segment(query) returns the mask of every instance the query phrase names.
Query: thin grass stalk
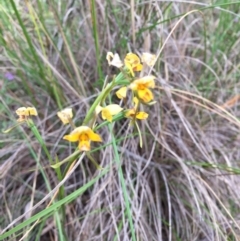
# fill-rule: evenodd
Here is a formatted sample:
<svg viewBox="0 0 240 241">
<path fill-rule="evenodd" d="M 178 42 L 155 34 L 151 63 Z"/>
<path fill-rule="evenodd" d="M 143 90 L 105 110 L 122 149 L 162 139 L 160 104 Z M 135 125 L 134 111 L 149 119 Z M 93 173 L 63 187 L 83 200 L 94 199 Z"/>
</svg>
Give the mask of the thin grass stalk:
<svg viewBox="0 0 240 241">
<path fill-rule="evenodd" d="M 40 24 L 40 20 L 30 4 L 27 1 L 27 5 L 30 13 L 31 19 L 35 27 L 35 31 L 36 31 L 41 48 L 43 54 L 46 59 L 47 59 L 47 56 L 45 47 L 44 47 L 42 38 L 40 32 L 40 27 L 42 27 L 42 24 Z M 58 89 L 56 83 L 56 81 L 52 81 L 52 84 L 53 91 L 55 98 L 57 104 L 59 109 L 62 109 L 62 105 L 61 100 L 59 97 Z M 52 80 L 53 78 L 51 70 L 47 64 L 47 70 L 46 68 L 48 78 L 49 78 Z M 37 18 L 38 22 L 37 24 L 36 20 Z"/>
<path fill-rule="evenodd" d="M 109 168 L 105 168 L 98 176 L 94 178 L 83 186 L 67 196 L 65 198 L 54 203 L 50 206 L 45 209 L 44 209 L 28 219 L 22 222 L 8 231 L 4 233 L 0 236 L 0 240 L 5 240 L 11 235 L 19 231 L 25 227 L 36 221 L 46 217 L 48 215 L 50 215 L 54 213 L 59 208 L 63 205 L 65 204 L 65 205 L 73 201 L 86 191 L 89 188 L 100 178 L 106 174 L 109 170 Z"/>
<path fill-rule="evenodd" d="M 53 161 L 40 134 L 37 129 L 33 122 L 34 121 L 28 120 L 28 124 L 32 131 L 42 147 L 45 152 L 45 153 L 49 159 L 50 163 L 53 162 Z M 63 224 L 60 220 L 60 217 L 57 211 L 54 215 L 59 232 L 59 237 L 61 241 L 65 241 L 66 240 L 64 234 L 64 222 Z M 43 169 L 41 165 L 39 165 L 40 169 L 42 173 L 46 184 L 48 184 L 47 188 L 50 193 L 51 189 L 50 184 L 49 185 L 48 183 L 47 178 Z M 29 232 L 27 232 L 24 236 L 28 234 L 31 230 L 33 228 L 30 228 Z M 59 171 L 57 168 L 57 175 Z M 38 160 L 37 158 L 36 160 Z"/>
<path fill-rule="evenodd" d="M 37 55 L 33 45 L 30 38 L 28 34 L 25 26 L 23 22 L 17 9 L 14 1 L 12 0 L 10 0 L 10 3 L 13 9 L 18 21 L 21 28 L 25 37 L 29 47 L 34 59 L 35 60 L 39 70 L 39 74 L 40 76 L 47 88 L 49 93 L 52 95 L 52 92 L 51 87 L 47 80 L 46 81 L 45 75 L 43 70 L 43 66 L 42 66 L 40 61 Z"/>
<path fill-rule="evenodd" d="M 98 76 L 101 80 L 104 79 L 103 76 L 103 74 L 101 66 L 101 57 L 99 45 L 98 29 L 97 24 L 96 4 L 96 1 L 94 0 L 90 0 L 91 17 L 92 21 L 93 34 L 95 46 L 96 56 L 97 64 L 97 68 Z"/>
<path fill-rule="evenodd" d="M 129 221 L 131 236 L 133 241 L 136 241 L 136 237 L 135 232 L 133 221 L 131 208 L 129 199 L 130 197 L 127 191 L 125 180 L 123 175 L 123 171 L 121 166 L 121 162 L 117 147 L 117 143 L 116 142 L 114 134 L 113 136 L 113 131 L 112 129 L 113 125 L 111 124 L 109 124 L 109 131 L 111 134 L 113 150 L 114 150 L 115 159 L 114 159 L 116 163 L 118 174 L 123 192 L 123 193 L 125 204 L 127 215 L 128 221 Z"/>
<path fill-rule="evenodd" d="M 77 84 L 75 80 L 75 87 L 78 91 L 79 88 L 78 83 L 80 86 L 80 91 L 83 96 L 86 96 L 86 91 L 83 83 L 84 83 L 80 75 L 76 61 L 72 52 L 72 50 L 67 38 L 64 32 L 63 26 L 61 24 L 59 17 L 55 8 L 51 3 L 51 7 L 54 13 L 54 16 L 58 25 L 58 28 L 65 44 L 67 51 L 69 57 L 73 68 L 77 78 L 78 82 Z"/>
</svg>

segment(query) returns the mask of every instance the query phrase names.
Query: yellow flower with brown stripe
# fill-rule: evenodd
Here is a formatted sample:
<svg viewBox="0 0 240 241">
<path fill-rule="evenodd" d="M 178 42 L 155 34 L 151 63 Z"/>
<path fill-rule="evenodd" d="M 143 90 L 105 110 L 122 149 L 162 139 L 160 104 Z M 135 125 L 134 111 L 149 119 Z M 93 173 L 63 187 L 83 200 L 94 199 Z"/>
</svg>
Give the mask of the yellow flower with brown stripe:
<svg viewBox="0 0 240 241">
<path fill-rule="evenodd" d="M 113 117 L 114 116 L 121 112 L 124 109 L 117 104 L 111 104 L 104 107 L 98 106 L 97 105 L 96 112 L 97 114 L 101 112 L 102 118 L 103 120 L 107 120 L 106 119 L 110 122 L 112 121 Z"/>
<path fill-rule="evenodd" d="M 142 102 L 147 103 L 153 100 L 154 98 L 152 91 L 151 92 L 150 88 L 155 88 L 155 81 L 154 83 L 155 76 L 149 75 L 151 76 L 146 76 L 142 78 L 134 80 L 130 85 L 129 88 L 133 90 L 136 94 L 137 96 Z"/>
<path fill-rule="evenodd" d="M 93 132 L 93 131 L 90 127 L 86 126 L 81 126 L 76 128 L 68 135 L 66 135 L 62 138 L 71 142 L 79 142 L 78 146 L 81 151 L 88 151 L 92 148 L 90 148 L 90 143 L 91 141 L 98 142 L 102 142 L 101 136 L 97 134 Z"/>
<path fill-rule="evenodd" d="M 121 87 L 116 93 L 116 94 L 119 99 L 123 99 L 126 98 L 127 92 L 127 87 L 125 86 L 123 87 Z"/>
<path fill-rule="evenodd" d="M 69 123 L 71 120 L 73 116 L 72 108 L 67 108 L 63 110 L 58 112 L 57 113 L 58 116 L 63 123 L 64 125 Z"/>
<path fill-rule="evenodd" d="M 16 121 L 20 122 L 25 121 L 29 116 L 34 115 L 32 116 L 36 116 L 38 115 L 37 110 L 33 107 L 21 107 L 17 109 L 16 112 L 16 113 L 19 117 L 20 118 Z"/>
<path fill-rule="evenodd" d="M 143 66 L 141 63 L 140 59 L 137 55 L 132 53 L 128 53 L 125 58 L 124 61 L 125 65 L 130 72 L 133 77 L 135 76 L 134 72 L 137 72 L 142 70 Z"/>
<path fill-rule="evenodd" d="M 133 99 L 134 105 L 135 103 L 134 108 L 130 109 L 127 110 L 125 114 L 125 117 L 130 119 L 134 121 L 136 119 L 143 120 L 148 118 L 148 113 L 140 111 L 138 111 L 139 105 L 139 101 L 135 96 Z"/>
</svg>

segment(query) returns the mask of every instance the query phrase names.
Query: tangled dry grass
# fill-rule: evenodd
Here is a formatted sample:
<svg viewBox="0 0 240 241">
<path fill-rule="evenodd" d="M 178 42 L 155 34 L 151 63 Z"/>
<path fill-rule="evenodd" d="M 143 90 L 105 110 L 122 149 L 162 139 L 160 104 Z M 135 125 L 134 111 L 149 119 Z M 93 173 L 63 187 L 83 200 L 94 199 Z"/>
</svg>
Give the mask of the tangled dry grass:
<svg viewBox="0 0 240 241">
<path fill-rule="evenodd" d="M 107 51 L 112 50 L 123 56 L 128 52 L 150 52 L 159 54 L 159 58 L 154 68 L 148 71 L 157 77 L 156 81 L 157 87 L 154 92 L 156 104 L 147 108 L 150 118 L 141 124 L 143 135 L 143 148 L 139 148 L 139 139 L 132 133 L 127 121 L 114 124 L 114 134 L 116 139 L 126 185 L 130 200 L 131 213 L 137 240 L 201 241 L 240 240 L 239 208 L 240 192 L 239 162 L 240 158 L 239 111 L 239 25 L 239 14 L 236 10 L 240 3 L 228 4 L 224 1 L 218 6 L 213 0 L 211 9 L 208 1 L 106 1 L 85 2 L 76 1 L 52 1 L 52 3 L 41 3 L 44 9 L 36 8 L 41 1 L 26 1 L 16 5 L 40 62 L 45 69 L 40 69 L 34 59 L 17 17 L 6 14 L 8 21 L 1 17 L 1 70 L 2 74 L 0 104 L 1 129 L 6 129 L 15 118 L 13 112 L 18 106 L 35 105 L 38 109 L 37 125 L 53 156 L 57 156 L 61 160 L 73 152 L 74 148 L 61 139 L 63 134 L 68 132 L 57 119 L 58 101 L 45 83 L 42 74 L 50 86 L 57 85 L 59 99 L 63 106 L 71 106 L 75 111 L 75 121 L 80 124 L 87 110 L 97 95 L 105 74 L 110 78 L 115 74 L 115 70 L 108 67 L 105 58 Z M 0 174 L 1 182 L 0 215 L 0 226 L 3 233 L 42 210 L 49 204 L 50 196 L 34 208 L 49 193 L 39 168 L 39 162 L 43 166 L 52 189 L 57 186 L 59 182 L 40 146 L 26 127 L 20 127 L 7 135 L 0 133 Z M 68 240 L 132 240 L 123 194 L 113 149 L 112 137 L 107 126 L 100 130 L 106 147 L 98 149 L 93 155 L 102 167 L 110 166 L 110 170 L 82 194 L 66 205 L 66 218 L 65 233 Z M 70 194 L 93 179 L 100 172 L 85 157 L 64 182 L 66 193 Z M 24 240 L 58 240 L 58 231 L 53 215 L 42 219 Z M 94 18 L 90 11 L 96 9 L 98 38 L 94 35 Z M 14 80 L 7 80 L 3 75 L 7 72 L 14 73 Z M 16 234 L 4 240 L 20 240 L 21 236 Z M 35 16 L 36 25 L 31 17 L 35 11 L 40 12 L 39 19 Z M 31 226 L 23 227 L 22 236 L 29 230 Z M 39 37 L 36 27 L 44 23 L 44 27 L 39 27 Z"/>
</svg>

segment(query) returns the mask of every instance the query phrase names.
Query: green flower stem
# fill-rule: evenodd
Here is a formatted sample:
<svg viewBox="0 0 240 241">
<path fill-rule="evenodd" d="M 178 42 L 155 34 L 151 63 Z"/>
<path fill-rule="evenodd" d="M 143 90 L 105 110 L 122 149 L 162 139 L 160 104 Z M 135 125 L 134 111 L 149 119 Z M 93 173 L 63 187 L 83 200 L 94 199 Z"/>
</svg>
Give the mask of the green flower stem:
<svg viewBox="0 0 240 241">
<path fill-rule="evenodd" d="M 130 82 L 129 81 L 125 79 L 126 80 L 121 80 L 117 82 L 118 85 L 125 86 L 130 84 Z"/>
<path fill-rule="evenodd" d="M 110 83 L 112 84 L 112 88 L 108 88 L 105 92 L 104 90 L 104 96 L 103 94 L 102 98 L 100 102 L 101 106 L 102 106 L 105 100 L 115 85 L 115 79 Z"/>
<path fill-rule="evenodd" d="M 58 168 L 63 164 L 67 162 L 72 163 L 77 157 L 80 153 L 80 151 L 78 148 L 76 151 L 62 161 L 52 165 L 50 166 L 55 169 Z M 62 175 L 65 176 L 65 173 Z"/>
<path fill-rule="evenodd" d="M 118 121 L 126 117 L 124 115 L 125 113 L 124 112 L 120 112 L 120 113 L 114 116 L 113 115 L 112 123 L 116 121 Z M 92 129 L 95 131 L 103 127 L 104 126 L 108 125 L 109 123 L 109 121 L 106 121 L 102 122 L 94 128 Z"/>
<path fill-rule="evenodd" d="M 11 125 L 8 129 L 1 131 L 5 134 L 7 134 L 8 133 L 17 127 L 23 124 L 24 123 L 26 122 L 24 121 L 20 121 L 22 122 L 18 122 L 12 126 Z"/>
<path fill-rule="evenodd" d="M 60 201 L 61 200 L 65 197 L 65 192 L 64 185 L 63 185 L 59 187 L 59 191 L 58 195 Z M 55 169 L 57 176 L 58 180 L 61 181 L 63 180 L 63 177 L 60 167 L 59 167 Z M 65 223 L 66 217 L 65 205 L 62 205 L 61 208 L 63 223 Z M 55 157 L 56 163 L 59 163 L 59 160 L 57 156 Z"/>
<path fill-rule="evenodd" d="M 114 78 L 116 79 L 114 79 L 116 84 L 119 84 L 119 81 L 127 78 L 125 77 L 123 72 L 121 72 Z"/>
<path fill-rule="evenodd" d="M 126 80 L 123 73 L 121 73 L 123 72 L 119 73 L 117 77 L 105 87 L 105 89 L 103 89 L 101 93 L 94 102 L 90 108 L 83 122 L 83 125 L 87 125 L 92 118 L 93 118 L 94 112 L 96 108 L 106 97 L 115 86 L 123 83 L 125 84 L 130 82 Z"/>
<path fill-rule="evenodd" d="M 83 125 L 86 125 L 92 118 L 94 114 L 94 112 L 97 106 L 98 106 L 105 94 L 107 92 L 113 88 L 112 83 L 109 83 L 99 96 L 97 98 L 92 105 L 89 110 L 83 122 Z"/>
<path fill-rule="evenodd" d="M 51 165 L 54 163 L 52 158 L 45 144 L 45 143 L 42 138 L 37 128 L 34 123 L 31 119 L 29 119 L 26 121 L 28 125 L 32 131 L 38 141 L 42 147 L 49 160 Z"/>
<path fill-rule="evenodd" d="M 56 101 L 59 109 L 62 109 L 62 106 L 61 101 L 59 97 L 58 89 L 56 85 L 55 80 L 52 85 L 53 86 L 52 89 L 53 87 L 53 92 L 55 96 Z"/>
<path fill-rule="evenodd" d="M 99 165 L 98 164 L 95 159 L 91 156 L 89 152 L 86 152 L 86 155 L 91 161 L 95 166 L 97 169 L 97 170 L 101 171 L 99 170 L 103 170 L 103 168 Z"/>
<path fill-rule="evenodd" d="M 119 86 L 124 85 L 129 85 L 131 81 L 128 79 L 128 75 L 127 77 L 126 74 L 124 70 L 122 70 L 117 76 L 115 79 L 115 84 L 117 85 L 121 85 Z"/>
<path fill-rule="evenodd" d="M 143 142 L 141 132 L 137 122 L 136 123 L 136 119 L 134 123 L 136 127 L 139 134 L 139 141 L 141 142 L 139 142 L 141 149 L 143 145 Z"/>
<path fill-rule="evenodd" d="M 80 154 L 80 150 L 78 149 L 71 155 L 67 158 L 65 160 L 69 158 L 70 157 L 71 157 L 70 161 L 69 159 L 68 162 L 67 167 L 65 169 L 63 175 L 65 177 L 74 161 L 76 161 L 76 158 L 78 158 L 78 154 Z M 85 153 L 82 153 L 81 159 L 82 158 L 83 160 Z M 75 154 L 72 158 L 71 156 L 73 155 L 74 154 Z M 62 163 L 64 161 L 63 159 Z"/>
</svg>

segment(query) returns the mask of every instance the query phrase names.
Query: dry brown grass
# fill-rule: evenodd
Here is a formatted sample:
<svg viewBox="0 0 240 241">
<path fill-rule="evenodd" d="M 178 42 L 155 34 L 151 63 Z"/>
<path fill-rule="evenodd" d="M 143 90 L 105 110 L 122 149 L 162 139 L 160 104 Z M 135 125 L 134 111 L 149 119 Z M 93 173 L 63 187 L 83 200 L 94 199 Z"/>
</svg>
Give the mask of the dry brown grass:
<svg viewBox="0 0 240 241">
<path fill-rule="evenodd" d="M 155 93 L 156 104 L 146 108 L 150 114 L 149 119 L 140 125 L 143 132 L 143 148 L 139 148 L 139 139 L 135 136 L 118 142 L 118 150 L 120 154 L 125 181 L 130 198 L 132 216 L 137 240 L 202 241 L 239 240 L 240 225 L 239 220 L 240 181 L 239 174 L 240 146 L 239 126 L 239 105 L 237 97 L 239 93 L 239 39 L 235 37 L 239 32 L 239 27 L 234 24 L 239 19 L 234 11 L 239 4 L 214 7 L 216 8 L 190 12 L 197 8 L 207 6 L 207 2 L 181 1 L 164 2 L 160 1 L 96 1 L 99 50 L 103 74 L 112 77 L 117 71 L 108 67 L 104 57 L 109 50 L 117 51 L 122 57 L 129 51 L 140 53 L 144 51 L 161 54 L 151 73 L 157 77 Z M 64 1 L 58 1 L 64 5 L 46 4 L 46 23 L 49 33 L 44 40 L 44 52 L 35 31 L 32 31 L 30 36 L 39 57 L 46 68 L 45 72 L 47 81 L 57 81 L 61 101 L 64 106 L 71 106 L 75 111 L 75 121 L 80 125 L 89 106 L 97 95 L 102 82 L 96 67 L 96 51 L 92 28 L 91 6 L 90 2 L 73 1 L 65 6 Z M 23 126 L 7 135 L 0 133 L 0 188 L 0 226 L 3 231 L 10 223 L 16 225 L 47 206 L 49 198 L 36 208 L 32 208 L 48 194 L 47 189 L 36 160 L 43 165 L 52 188 L 56 187 L 59 182 L 41 148 L 28 129 Z M 2 73 L 10 71 L 16 75 L 14 82 L 0 80 L 1 92 L 0 100 L 2 128 L 6 128 L 15 118 L 11 111 L 22 105 L 34 104 L 40 113 L 37 121 L 37 125 L 53 157 L 56 153 L 60 160 L 72 153 L 73 147 L 62 141 L 63 134 L 69 132 L 60 123 L 56 116 L 58 109 L 56 101 L 45 88 L 35 64 L 27 59 L 22 47 L 27 45 L 20 27 L 15 17 L 10 16 L 14 29 L 9 29 L 3 24 L 2 37 L 7 38 L 13 36 L 10 30 L 15 33 L 14 40 L 7 39 L 7 44 L 1 48 Z M 95 152 L 94 156 L 103 168 L 111 164 L 110 171 L 83 194 L 66 206 L 66 223 L 65 230 L 68 240 L 110 240 L 132 240 L 121 187 L 112 144 Z M 99 171 L 85 158 L 64 183 L 67 194 L 84 185 L 95 176 Z M 58 240 L 58 230 L 51 216 L 45 223 L 39 240 Z M 117 139 L 132 133 L 126 121 L 114 124 L 114 132 Z M 106 126 L 100 132 L 105 144 L 111 142 L 112 138 Z M 30 31 L 34 26 L 26 12 L 24 23 Z M 28 240 L 35 240 L 39 226 L 30 233 Z M 24 78 L 33 95 L 29 95 L 23 82 Z M 181 19 L 171 17 L 185 13 L 189 14 Z M 59 52 L 53 47 L 49 35 L 58 47 Z M 10 55 L 13 50 L 20 59 Z M 14 222 L 22 214 L 24 219 Z M 37 2 L 33 1 L 30 6 L 36 6 Z M 14 237 L 8 240 L 20 240 Z M 28 210 L 32 211 L 27 214 L 23 214 Z"/>
</svg>

